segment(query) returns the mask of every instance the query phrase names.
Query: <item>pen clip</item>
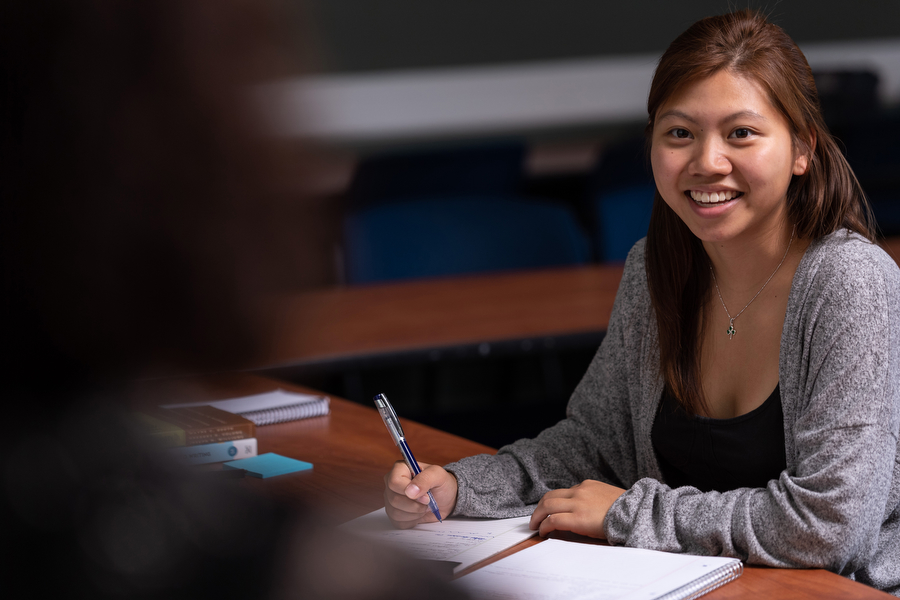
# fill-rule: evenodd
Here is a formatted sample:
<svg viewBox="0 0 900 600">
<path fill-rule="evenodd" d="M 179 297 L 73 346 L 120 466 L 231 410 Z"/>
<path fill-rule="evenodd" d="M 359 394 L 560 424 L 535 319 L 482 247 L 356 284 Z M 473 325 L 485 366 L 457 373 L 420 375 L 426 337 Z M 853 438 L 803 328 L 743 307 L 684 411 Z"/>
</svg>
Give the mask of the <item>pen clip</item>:
<svg viewBox="0 0 900 600">
<path fill-rule="evenodd" d="M 389 431 L 393 434 L 392 425 L 400 439 L 394 439 L 398 446 L 401 439 L 405 438 L 403 430 L 398 417 L 393 407 L 384 394 L 376 394 L 374 401 Z"/>
</svg>

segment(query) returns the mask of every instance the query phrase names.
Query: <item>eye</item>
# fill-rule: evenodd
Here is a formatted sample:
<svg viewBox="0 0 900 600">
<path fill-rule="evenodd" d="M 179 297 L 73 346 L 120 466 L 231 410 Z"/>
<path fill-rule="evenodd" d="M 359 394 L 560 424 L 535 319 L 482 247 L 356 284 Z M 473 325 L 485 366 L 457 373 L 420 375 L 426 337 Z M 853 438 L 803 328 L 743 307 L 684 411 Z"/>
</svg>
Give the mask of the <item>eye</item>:
<svg viewBox="0 0 900 600">
<path fill-rule="evenodd" d="M 731 137 L 739 139 L 745 139 L 750 137 L 753 135 L 753 131 L 747 128 L 738 128 L 732 132 Z"/>
<path fill-rule="evenodd" d="M 677 139 L 687 139 L 691 137 L 690 133 L 687 129 L 681 128 L 675 128 L 670 130 L 669 134 L 673 137 Z"/>
</svg>

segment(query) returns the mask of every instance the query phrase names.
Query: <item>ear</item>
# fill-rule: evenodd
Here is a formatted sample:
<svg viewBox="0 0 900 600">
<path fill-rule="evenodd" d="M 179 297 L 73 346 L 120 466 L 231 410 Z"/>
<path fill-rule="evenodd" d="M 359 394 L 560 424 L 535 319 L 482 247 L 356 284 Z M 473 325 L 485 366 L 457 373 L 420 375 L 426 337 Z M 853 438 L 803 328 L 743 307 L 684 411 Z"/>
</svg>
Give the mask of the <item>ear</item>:
<svg viewBox="0 0 900 600">
<path fill-rule="evenodd" d="M 815 130 L 810 130 L 810 136 L 806 153 L 800 153 L 795 157 L 792 174 L 800 176 L 806 173 L 809 167 L 810 158 L 815 150 L 817 138 Z"/>
</svg>

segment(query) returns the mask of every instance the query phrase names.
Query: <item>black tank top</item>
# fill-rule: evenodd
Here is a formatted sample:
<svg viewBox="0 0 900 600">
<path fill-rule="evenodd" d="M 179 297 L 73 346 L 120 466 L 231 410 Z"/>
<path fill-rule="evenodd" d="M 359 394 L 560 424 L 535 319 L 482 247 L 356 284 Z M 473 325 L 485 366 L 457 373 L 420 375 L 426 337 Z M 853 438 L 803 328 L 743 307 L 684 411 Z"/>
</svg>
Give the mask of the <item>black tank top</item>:
<svg viewBox="0 0 900 600">
<path fill-rule="evenodd" d="M 776 479 L 786 467 L 783 416 L 779 386 L 772 393 L 764 403 L 749 413 L 728 419 L 716 419 L 688 414 L 671 394 L 664 392 L 658 413 L 652 428 L 651 439 L 666 484 L 672 487 L 692 486 L 704 491 L 726 491 L 743 487 L 762 488 L 771 480 Z"/>
</svg>

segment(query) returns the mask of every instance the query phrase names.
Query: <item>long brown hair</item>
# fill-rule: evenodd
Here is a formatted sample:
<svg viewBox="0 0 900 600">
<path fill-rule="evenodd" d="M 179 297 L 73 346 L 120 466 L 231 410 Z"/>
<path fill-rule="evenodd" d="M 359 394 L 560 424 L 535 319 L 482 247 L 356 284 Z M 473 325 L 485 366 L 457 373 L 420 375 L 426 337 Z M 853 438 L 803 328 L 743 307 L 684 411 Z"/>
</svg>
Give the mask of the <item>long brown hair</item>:
<svg viewBox="0 0 900 600">
<path fill-rule="evenodd" d="M 664 103 L 686 85 L 725 70 L 751 78 L 763 87 L 774 107 L 782 113 L 789 126 L 796 151 L 809 157 L 809 167 L 805 174 L 793 177 L 787 191 L 787 211 L 798 236 L 813 240 L 844 227 L 874 240 L 874 230 L 869 207 L 862 189 L 823 121 L 812 72 L 802 52 L 787 34 L 757 11 L 744 10 L 700 20 L 675 39 L 660 59 L 649 91 L 647 137 L 651 140 L 657 112 Z M 667 388 L 689 412 L 696 413 L 705 407 L 700 370 L 700 341 L 703 331 L 702 307 L 710 292 L 710 277 L 707 258 L 701 243 L 664 201 L 657 190 L 647 238 L 645 257 L 650 294 L 659 330 L 660 366 Z"/>
</svg>

